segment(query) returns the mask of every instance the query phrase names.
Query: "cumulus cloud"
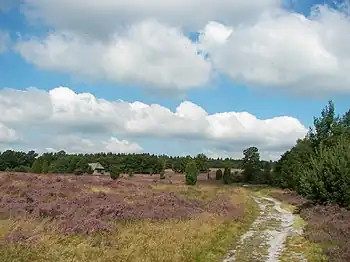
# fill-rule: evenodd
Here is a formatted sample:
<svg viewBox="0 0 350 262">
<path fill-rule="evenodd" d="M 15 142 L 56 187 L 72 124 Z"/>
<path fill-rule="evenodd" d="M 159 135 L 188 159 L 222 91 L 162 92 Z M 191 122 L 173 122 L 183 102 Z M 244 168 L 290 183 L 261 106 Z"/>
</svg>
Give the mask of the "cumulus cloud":
<svg viewBox="0 0 350 262">
<path fill-rule="evenodd" d="M 202 47 L 209 55 L 216 69 L 230 76 L 234 81 L 243 83 L 249 86 L 272 87 L 286 91 L 302 93 L 350 93 L 350 77 L 348 73 L 350 69 L 350 50 L 347 45 L 350 41 L 350 22 L 346 14 L 339 11 L 331 10 L 324 6 L 317 6 L 312 12 L 311 16 L 307 18 L 301 14 L 282 11 L 266 13 L 253 25 L 242 25 L 234 27 L 225 26 L 219 23 L 209 22 L 201 33 L 200 40 Z"/>
<path fill-rule="evenodd" d="M 41 68 L 69 73 L 91 79 L 123 83 L 129 82 L 159 89 L 168 92 L 183 92 L 192 88 L 207 86 L 215 76 L 214 72 L 226 74 L 235 82 L 254 88 L 273 88 L 280 91 L 308 95 L 336 93 L 350 93 L 350 50 L 347 45 L 350 40 L 350 21 L 345 11 L 331 9 L 325 6 L 315 6 L 309 17 L 274 7 L 280 6 L 272 1 L 215 1 L 207 0 L 207 5 L 195 0 L 175 2 L 153 0 L 144 8 L 131 8 L 132 4 L 144 5 L 136 0 L 126 2 L 112 1 L 84 2 L 86 12 L 77 11 L 84 1 L 69 1 L 70 8 L 67 8 L 68 1 L 35 1 L 27 0 L 25 6 L 32 12 L 61 29 L 66 31 L 55 31 L 42 39 L 36 38 L 22 39 L 15 48 L 26 60 Z M 89 21 L 101 21 L 102 25 L 116 24 L 108 22 L 109 16 L 105 16 L 100 20 L 90 18 L 104 13 L 100 10 L 113 10 L 115 19 L 123 19 L 116 14 L 120 11 L 129 17 L 122 28 L 114 28 L 107 38 L 101 38 L 72 27 L 85 24 L 84 17 L 92 11 Z M 241 10 L 249 7 L 256 7 L 259 11 L 250 22 L 243 20 L 238 24 L 226 18 L 225 11 L 222 18 L 216 16 L 223 11 Z M 207 23 L 200 32 L 199 43 L 194 43 L 185 36 L 180 23 L 190 23 L 186 18 Z M 196 15 L 185 15 L 173 25 L 169 26 L 171 15 L 165 22 L 156 14 L 169 14 L 165 10 L 169 10 L 175 20 L 178 10 L 195 10 Z M 57 26 L 65 23 L 58 18 L 65 19 L 73 15 L 75 23 L 67 22 L 66 26 Z M 61 16 L 59 11 L 52 15 L 48 11 L 54 7 L 55 12 L 61 9 L 68 15 Z M 199 4 L 204 8 L 196 9 Z"/>
<path fill-rule="evenodd" d="M 14 142 L 18 140 L 19 140 L 19 136 L 17 134 L 15 130 L 8 127 L 1 123 L 0 124 L 0 143 L 9 143 Z"/>
<path fill-rule="evenodd" d="M 63 149 L 66 149 L 68 153 L 92 153 L 101 152 L 124 153 L 139 153 L 143 151 L 142 147 L 136 143 L 130 142 L 126 140 L 120 140 L 115 137 L 111 137 L 108 139 L 103 141 L 80 137 L 75 135 L 67 135 L 65 136 L 61 136 L 54 138 L 51 144 L 52 147 L 45 149 L 48 151 L 59 151 Z"/>
<path fill-rule="evenodd" d="M 3 30 L 0 30 L 0 54 L 6 52 L 8 49 L 8 47 L 10 43 L 10 36 L 8 32 Z"/>
<path fill-rule="evenodd" d="M 97 98 L 89 93 L 77 93 L 66 87 L 59 87 L 46 92 L 32 88 L 25 91 L 20 91 L 9 89 L 0 91 L 0 108 L 14 108 L 13 102 L 16 106 L 15 117 L 11 118 L 5 113 L 0 115 L 0 122 L 12 127 L 22 128 L 20 124 L 25 122 L 27 132 L 33 121 L 39 133 L 58 133 L 62 136 L 69 134 L 75 136 L 67 140 L 58 139 L 57 146 L 48 146 L 58 149 L 59 145 L 77 150 L 81 148 L 96 150 L 116 151 L 120 148 L 130 148 L 134 151 L 143 150 L 137 145 L 123 140 L 121 141 L 115 138 L 120 136 L 132 138 L 143 138 L 166 139 L 183 139 L 183 141 L 199 141 L 209 147 L 230 152 L 250 146 L 255 145 L 266 151 L 280 152 L 292 146 L 298 138 L 303 137 L 308 130 L 294 117 L 282 116 L 269 119 L 260 119 L 247 112 L 227 112 L 208 114 L 205 109 L 189 101 L 182 102 L 174 112 L 167 108 L 156 104 L 145 104 L 141 102 L 110 101 Z M 82 137 L 89 136 L 111 136 L 110 140 L 103 142 L 95 142 L 88 137 L 83 139 L 77 138 L 78 134 Z M 41 98 L 35 100 L 34 95 Z M 40 122 L 35 120 L 36 114 Z"/>
<path fill-rule="evenodd" d="M 146 84 L 161 89 L 182 90 L 205 85 L 211 77 L 211 64 L 198 54 L 198 49 L 179 29 L 163 25 L 154 20 L 148 20 L 131 26 L 124 34 L 115 35 L 107 41 L 103 41 L 79 34 L 63 32 L 49 34 L 45 39 L 33 38 L 19 42 L 16 46 L 17 51 L 28 61 L 43 69 L 53 70 L 71 73 L 97 80 L 108 80 L 114 82 L 129 82 Z"/>
<path fill-rule="evenodd" d="M 22 10 L 30 20 L 38 20 L 43 21 L 48 25 L 60 30 L 68 30 L 76 32 L 80 32 L 96 36 L 105 36 L 114 32 L 120 25 L 137 23 L 149 18 L 154 18 L 163 23 L 179 26 L 193 31 L 203 27 L 210 20 L 217 20 L 230 24 L 245 21 L 251 21 L 256 19 L 257 15 L 264 11 L 281 5 L 281 0 L 248 0 L 244 1 L 238 0 L 153 0 L 146 1 L 140 0 L 131 0 L 127 1 L 119 0 L 77 0 L 73 1 L 65 0 L 23 0 Z"/>
</svg>

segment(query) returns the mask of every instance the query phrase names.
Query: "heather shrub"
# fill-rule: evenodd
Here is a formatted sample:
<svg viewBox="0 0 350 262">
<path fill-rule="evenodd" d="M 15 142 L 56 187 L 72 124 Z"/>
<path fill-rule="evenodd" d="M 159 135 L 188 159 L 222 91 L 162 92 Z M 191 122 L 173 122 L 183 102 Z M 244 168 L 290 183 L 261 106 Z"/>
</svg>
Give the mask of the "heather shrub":
<svg viewBox="0 0 350 262">
<path fill-rule="evenodd" d="M 232 184 L 233 182 L 232 178 L 231 169 L 227 167 L 224 169 L 223 180 L 224 184 Z"/>
<path fill-rule="evenodd" d="M 188 185 L 195 185 L 197 181 L 198 171 L 197 166 L 195 161 L 191 161 L 187 163 L 185 171 L 185 183 Z"/>
<path fill-rule="evenodd" d="M 301 210 L 301 216 L 306 220 L 307 224 L 304 231 L 306 238 L 313 242 L 317 243 L 324 247 L 324 254 L 327 255 L 329 262 L 346 262 L 350 261 L 350 211 L 335 205 L 318 205 L 314 206 L 310 206 Z"/>
<path fill-rule="evenodd" d="M 0 219 L 17 218 L 27 218 L 37 220 L 43 219 L 48 222 L 47 226 L 66 234 L 90 234 L 95 232 L 108 231 L 115 221 L 124 221 L 146 219 L 154 220 L 175 219 L 188 219 L 204 211 L 199 201 L 186 199 L 173 192 L 156 192 L 143 181 L 119 179 L 116 183 L 105 177 L 87 176 L 78 177 L 74 176 L 42 176 L 30 174 L 13 174 L 0 177 L 1 181 L 0 186 Z M 130 198 L 134 201 L 124 201 Z"/>
<path fill-rule="evenodd" d="M 223 175 L 221 168 L 220 170 L 219 168 L 216 172 L 216 180 L 221 180 Z"/>
</svg>

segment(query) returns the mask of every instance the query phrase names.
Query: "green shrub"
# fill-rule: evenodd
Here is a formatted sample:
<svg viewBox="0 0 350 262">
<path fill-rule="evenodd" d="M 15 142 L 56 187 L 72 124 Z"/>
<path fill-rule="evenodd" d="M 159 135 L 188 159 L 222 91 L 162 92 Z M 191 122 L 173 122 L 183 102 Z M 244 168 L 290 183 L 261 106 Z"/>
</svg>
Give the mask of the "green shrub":
<svg viewBox="0 0 350 262">
<path fill-rule="evenodd" d="M 21 165 L 22 166 L 18 166 L 13 169 L 13 171 L 18 172 L 29 172 L 31 171 L 29 167 Z"/>
<path fill-rule="evenodd" d="M 244 182 L 244 180 L 242 174 L 241 174 L 237 171 L 236 170 L 232 176 L 232 182 L 235 183 L 240 183 Z"/>
<path fill-rule="evenodd" d="M 83 175 L 83 170 L 81 169 L 77 169 L 74 171 L 74 175 L 79 176 Z"/>
<path fill-rule="evenodd" d="M 47 174 L 49 170 L 49 165 L 47 160 L 44 160 L 42 166 L 42 173 Z"/>
<path fill-rule="evenodd" d="M 231 171 L 231 169 L 227 167 L 224 169 L 223 180 L 224 184 L 232 184 L 233 182 Z"/>
<path fill-rule="evenodd" d="M 94 171 L 93 170 L 91 167 L 87 165 L 86 169 L 86 173 L 91 175 L 91 173 L 92 175 Z"/>
<path fill-rule="evenodd" d="M 185 171 L 185 183 L 188 185 L 195 185 L 197 181 L 198 171 L 197 166 L 195 161 L 191 161 L 187 163 Z"/>
<path fill-rule="evenodd" d="M 128 173 L 129 178 L 130 177 L 134 177 L 134 173 L 133 170 L 129 170 Z"/>
<path fill-rule="evenodd" d="M 116 180 L 120 177 L 120 172 L 121 174 L 120 168 L 117 166 L 114 165 L 110 167 L 109 170 L 111 179 Z"/>
<path fill-rule="evenodd" d="M 165 171 L 163 170 L 161 170 L 160 174 L 160 178 L 161 180 L 165 179 Z"/>
<path fill-rule="evenodd" d="M 111 179 L 116 180 L 120 177 L 120 173 L 118 172 L 110 172 L 110 175 Z"/>
<path fill-rule="evenodd" d="M 309 199 L 321 203 L 335 202 L 344 207 L 350 207 L 350 137 L 341 136 L 335 143 L 333 146 L 330 146 L 321 144 L 314 155 L 311 156 L 311 164 L 302 168 L 302 169 L 298 191 Z"/>
<path fill-rule="evenodd" d="M 223 175 L 221 168 L 220 170 L 219 168 L 216 172 L 216 180 L 221 180 Z"/>
</svg>

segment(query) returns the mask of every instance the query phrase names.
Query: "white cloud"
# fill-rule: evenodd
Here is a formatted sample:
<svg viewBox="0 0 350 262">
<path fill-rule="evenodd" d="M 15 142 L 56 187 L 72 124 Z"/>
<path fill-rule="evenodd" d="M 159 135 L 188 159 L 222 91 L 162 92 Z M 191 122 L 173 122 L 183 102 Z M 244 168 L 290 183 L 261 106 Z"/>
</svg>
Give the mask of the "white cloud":
<svg viewBox="0 0 350 262">
<path fill-rule="evenodd" d="M 30 20 L 40 20 L 53 27 L 60 30 L 66 30 L 86 33 L 90 35 L 104 36 L 114 32 L 122 25 L 127 24 L 131 24 L 150 18 L 154 18 L 161 22 L 194 30 L 200 29 L 210 20 L 218 20 L 229 24 L 255 20 L 256 16 L 265 10 L 280 6 L 281 0 L 248 0 L 244 1 L 240 0 L 153 0 L 146 1 L 140 0 L 131 0 L 127 1 L 121 0 L 77 0 L 73 1 L 65 0 L 24 0 L 22 7 L 23 11 Z"/>
<path fill-rule="evenodd" d="M 0 31 L 0 54 L 6 52 L 8 49 L 10 42 L 11 42 L 9 33 L 7 31 L 1 30 Z"/>
<path fill-rule="evenodd" d="M 52 114 L 52 105 L 47 92 L 39 90 L 35 88 L 30 88 L 25 91 L 18 90 L 7 88 L 0 90 L 0 122 L 5 122 L 9 124 L 17 125 L 22 124 L 27 125 L 28 123 L 32 124 L 36 124 L 41 123 L 43 119 L 49 118 Z"/>
<path fill-rule="evenodd" d="M 201 141 L 203 148 L 207 147 L 224 151 L 233 152 L 254 145 L 258 146 L 264 151 L 280 152 L 291 147 L 297 139 L 304 136 L 308 130 L 296 119 L 291 117 L 283 116 L 267 119 L 259 119 L 247 112 L 228 112 L 209 114 L 201 107 L 189 101 L 182 102 L 174 112 L 157 104 L 148 105 L 140 102 L 110 101 L 99 99 L 88 93 L 75 93 L 70 88 L 58 87 L 47 92 L 30 89 L 26 91 L 18 91 L 9 89 L 0 91 L 0 108 L 14 108 L 13 101 L 17 108 L 12 119 L 8 117 L 7 112 L 0 115 L 0 121 L 10 127 L 15 126 L 19 129 L 24 128 L 18 123 L 25 123 L 25 130 L 28 131 L 32 127 L 31 123 L 36 123 L 36 132 L 49 134 L 74 135 L 73 138 L 56 140 L 57 145 L 45 145 L 45 147 L 56 148 L 60 146 L 69 147 L 76 151 L 80 148 L 87 150 L 108 150 L 115 151 L 119 148 L 131 148 L 136 151 L 141 149 L 137 145 L 112 138 L 107 141 L 98 142 L 90 137 L 102 136 L 107 137 L 122 136 L 160 139 L 164 139 L 168 142 L 180 138 L 184 141 Z M 79 135 L 85 137 L 75 139 Z M 20 97 L 21 104 L 16 99 Z M 34 120 L 36 115 L 39 120 Z"/>
<path fill-rule="evenodd" d="M 67 27 L 70 31 L 61 31 L 50 33 L 45 39 L 33 38 L 20 41 L 15 48 L 28 61 L 41 68 L 64 72 L 90 79 L 103 80 L 119 83 L 137 83 L 141 86 L 156 87 L 166 93 L 183 91 L 208 85 L 214 77 L 214 72 L 227 74 L 232 80 L 254 88 L 273 88 L 285 92 L 297 93 L 305 95 L 319 95 L 333 93 L 350 93 L 350 50 L 347 45 L 350 41 L 350 21 L 346 13 L 321 6 L 315 7 L 310 17 L 280 9 L 266 8 L 274 1 L 267 1 L 258 8 L 264 6 L 254 20 L 234 25 L 229 19 L 225 25 L 213 21 L 226 21 L 215 16 L 217 10 L 231 10 L 236 6 L 253 6 L 260 1 L 221 1 L 209 2 L 213 5 L 205 19 L 212 19 L 201 32 L 199 44 L 191 42 L 184 34 L 181 27 L 170 27 L 154 19 L 158 11 L 171 7 L 172 12 L 176 13 L 177 7 L 181 9 L 190 6 L 194 8 L 199 2 L 192 0 L 171 5 L 166 1 L 151 1 L 148 11 L 136 11 L 130 7 L 134 0 L 123 5 L 117 1 L 102 1 L 86 4 L 87 12 L 78 12 L 84 15 L 73 18 L 80 23 L 88 12 L 101 13 L 101 10 L 123 10 L 128 16 L 135 11 L 140 20 L 149 16 L 154 18 L 136 22 L 130 17 L 130 26 L 117 29 L 107 38 L 101 38 Z M 28 1 L 27 4 L 33 7 L 34 12 L 42 14 L 41 10 L 50 10 L 54 6 L 59 10 L 67 5 L 67 1 Z M 80 7 L 81 1 L 76 1 L 65 11 L 76 14 L 76 8 Z M 209 58 L 205 59 L 198 52 L 208 53 Z M 199 10 L 196 15 L 183 17 L 196 19 Z M 100 21 L 108 24 L 108 16 Z M 177 26 L 182 24 L 177 20 Z"/>
<path fill-rule="evenodd" d="M 350 41 L 350 20 L 344 13 L 320 6 L 312 12 L 311 18 L 307 18 L 300 14 L 283 11 L 265 13 L 254 25 L 242 25 L 234 27 L 226 27 L 218 23 L 210 22 L 203 31 L 200 38 L 202 47 L 209 55 L 216 69 L 229 75 L 234 81 L 243 83 L 253 86 L 262 86 L 266 88 L 272 87 L 290 92 L 319 94 L 320 93 L 350 93 L 350 50 L 347 45 Z"/>
<path fill-rule="evenodd" d="M 14 142 L 18 140 L 19 140 L 19 136 L 17 134 L 15 130 L 8 127 L 1 123 L 0 124 L 0 143 L 9 143 Z"/>
<path fill-rule="evenodd" d="M 84 35 L 72 33 L 51 33 L 44 39 L 33 38 L 19 42 L 16 46 L 17 51 L 28 61 L 43 69 L 53 70 L 70 73 L 97 80 L 108 80 L 114 82 L 126 82 L 141 83 L 164 90 L 183 90 L 204 85 L 211 79 L 211 64 L 198 54 L 198 48 L 178 29 L 165 26 L 153 20 L 148 20 L 132 26 L 123 34 L 115 35 L 108 41 L 97 40 Z"/>
<path fill-rule="evenodd" d="M 143 151 L 142 147 L 136 143 L 130 142 L 126 140 L 119 140 L 115 137 L 111 137 L 107 140 L 102 141 L 85 138 L 73 135 L 67 135 L 65 136 L 60 136 L 53 139 L 51 148 L 47 148 L 48 151 L 58 151 L 64 149 L 69 153 L 92 153 L 101 152 L 124 153 L 138 153 Z"/>
</svg>

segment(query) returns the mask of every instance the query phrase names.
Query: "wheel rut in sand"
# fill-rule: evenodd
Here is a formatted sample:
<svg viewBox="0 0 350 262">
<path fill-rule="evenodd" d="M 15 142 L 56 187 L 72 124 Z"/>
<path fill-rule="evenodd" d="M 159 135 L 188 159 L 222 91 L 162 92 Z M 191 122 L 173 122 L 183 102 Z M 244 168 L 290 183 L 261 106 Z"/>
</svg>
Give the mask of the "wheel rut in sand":
<svg viewBox="0 0 350 262">
<path fill-rule="evenodd" d="M 302 230 L 294 228 L 293 226 L 296 216 L 290 211 L 281 208 L 281 203 L 273 198 L 258 196 L 254 196 L 254 199 L 258 205 L 260 210 L 260 214 L 254 222 L 249 230 L 242 236 L 235 249 L 229 251 L 227 256 L 222 262 L 278 262 L 281 254 L 285 247 L 285 243 L 288 236 L 298 235 L 302 235 Z M 293 262 L 302 262 L 307 261 L 302 254 L 294 254 L 297 259 L 296 261 L 293 257 Z"/>
</svg>

